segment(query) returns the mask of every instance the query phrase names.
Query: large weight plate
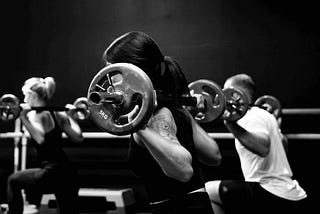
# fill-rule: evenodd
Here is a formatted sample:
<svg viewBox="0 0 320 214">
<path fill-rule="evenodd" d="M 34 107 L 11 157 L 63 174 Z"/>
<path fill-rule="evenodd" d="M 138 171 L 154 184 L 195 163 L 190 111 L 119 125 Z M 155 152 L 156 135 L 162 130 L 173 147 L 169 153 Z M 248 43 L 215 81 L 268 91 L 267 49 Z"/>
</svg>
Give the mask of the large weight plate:
<svg viewBox="0 0 320 214">
<path fill-rule="evenodd" d="M 215 83 L 209 80 L 201 79 L 193 82 L 189 84 L 189 88 L 191 93 L 198 94 L 202 95 L 204 97 L 205 101 L 205 106 L 203 111 L 197 111 L 197 109 L 193 109 L 195 112 L 194 118 L 200 123 L 206 123 L 211 122 L 219 118 L 223 113 L 225 109 L 225 98 L 222 89 Z"/>
<path fill-rule="evenodd" d="M 21 110 L 20 103 L 19 99 L 14 95 L 10 94 L 4 94 L 0 99 L 0 120 L 6 122 L 14 120 L 19 116 Z"/>
<path fill-rule="evenodd" d="M 89 118 L 90 116 L 89 107 L 89 103 L 87 98 L 85 97 L 80 97 L 76 99 L 73 104 L 76 108 L 77 110 L 73 112 L 73 118 L 77 119 L 78 120 L 85 120 Z"/>
<path fill-rule="evenodd" d="M 245 115 L 249 107 L 249 105 L 248 100 L 246 96 L 241 90 L 236 88 L 230 87 L 231 88 L 227 88 L 223 89 L 226 99 L 226 111 L 223 115 L 223 119 L 230 121 L 234 121 L 238 120 Z"/>
<path fill-rule="evenodd" d="M 126 63 L 116 63 L 107 66 L 98 72 L 92 80 L 88 90 L 88 96 L 90 116 L 97 125 L 104 130 L 112 134 L 119 135 L 124 135 L 132 133 L 138 130 L 147 123 L 152 114 L 156 104 L 154 88 L 150 79 L 140 68 L 132 64 Z M 116 94 L 121 95 L 121 103 L 110 103 L 103 99 L 97 103 L 92 101 L 89 96 L 93 93 L 103 93 L 111 95 Z M 137 104 L 139 107 L 139 111 L 132 121 L 127 121 L 123 122 L 122 118 L 133 110 Z"/>
</svg>

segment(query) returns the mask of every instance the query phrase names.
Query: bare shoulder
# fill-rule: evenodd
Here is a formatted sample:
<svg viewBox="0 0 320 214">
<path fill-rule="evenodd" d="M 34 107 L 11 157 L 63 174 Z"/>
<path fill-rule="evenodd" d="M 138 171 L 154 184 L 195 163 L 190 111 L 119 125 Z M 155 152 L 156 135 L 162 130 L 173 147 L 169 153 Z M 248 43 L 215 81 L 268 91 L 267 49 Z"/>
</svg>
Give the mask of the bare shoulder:
<svg viewBox="0 0 320 214">
<path fill-rule="evenodd" d="M 50 113 L 51 112 L 46 111 L 42 111 L 42 112 L 29 115 L 30 116 L 29 118 L 35 126 L 37 124 L 42 127 L 45 131 L 46 132 L 50 130 L 54 127 L 54 122 L 52 117 Z"/>
<path fill-rule="evenodd" d="M 52 120 L 50 113 L 51 112 L 43 111 L 38 113 L 34 112 L 30 112 L 29 117 L 30 118 L 34 121 L 38 122 L 42 124 L 45 124 Z M 32 114 L 33 113 L 35 114 Z"/>
</svg>

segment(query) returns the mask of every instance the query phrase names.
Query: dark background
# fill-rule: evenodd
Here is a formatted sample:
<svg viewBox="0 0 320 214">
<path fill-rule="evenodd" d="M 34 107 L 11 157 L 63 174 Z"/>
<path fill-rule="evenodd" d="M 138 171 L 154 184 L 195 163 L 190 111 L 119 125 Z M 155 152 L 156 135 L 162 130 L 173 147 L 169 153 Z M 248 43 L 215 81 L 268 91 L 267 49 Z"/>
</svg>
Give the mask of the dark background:
<svg viewBox="0 0 320 214">
<path fill-rule="evenodd" d="M 2 65 L 0 83 L 0 94 L 11 93 L 22 99 L 21 86 L 26 79 L 35 76 L 44 77 L 53 76 L 57 83 L 57 90 L 52 102 L 56 105 L 64 105 L 72 102 L 78 97 L 85 96 L 92 78 L 103 66 L 101 56 L 106 47 L 117 37 L 129 31 L 138 30 L 146 32 L 156 40 L 165 55 L 176 57 L 185 72 L 189 82 L 202 78 L 211 80 L 222 86 L 226 78 L 236 73 L 246 73 L 252 76 L 258 87 L 258 95 L 270 94 L 278 98 L 284 108 L 320 108 L 319 90 L 320 64 L 319 13 L 315 0 L 296 1 L 278 0 L 160 0 L 55 0 L 21 0 L 1 2 L 1 7 L 3 12 L 1 16 Z M 94 140 L 86 139 L 82 145 L 75 145 L 66 141 L 66 149 L 81 168 L 82 182 L 83 186 L 136 185 L 140 181 L 127 169 L 126 156 L 127 142 L 112 140 Z M 318 163 L 319 140 L 290 140 L 289 145 L 289 157 L 296 177 L 312 199 L 318 196 L 318 178 L 315 174 L 319 168 Z M 284 116 L 282 128 L 284 133 L 319 133 L 319 116 L 300 116 Z M 219 169 L 214 169 L 214 177 L 238 176 L 238 164 L 233 145 L 225 140 L 218 140 L 226 160 Z M 12 140 L 0 139 L 1 192 L 0 197 L 4 198 L 5 178 L 12 170 L 13 159 Z M 204 126 L 209 131 L 225 131 L 223 126 L 218 122 Z M 91 121 L 81 122 L 84 131 L 97 131 L 97 128 Z M 13 124 L 0 122 L 0 132 L 13 131 Z"/>
</svg>

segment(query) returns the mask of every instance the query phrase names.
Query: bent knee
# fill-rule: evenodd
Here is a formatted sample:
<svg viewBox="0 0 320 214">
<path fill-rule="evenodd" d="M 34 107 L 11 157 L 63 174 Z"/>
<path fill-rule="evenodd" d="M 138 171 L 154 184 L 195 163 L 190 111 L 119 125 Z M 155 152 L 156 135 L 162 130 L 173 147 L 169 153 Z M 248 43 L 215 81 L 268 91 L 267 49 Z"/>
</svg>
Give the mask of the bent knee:
<svg viewBox="0 0 320 214">
<path fill-rule="evenodd" d="M 9 186 L 13 186 L 18 185 L 18 176 L 16 174 L 12 174 L 8 177 L 7 182 L 7 183 Z"/>
<path fill-rule="evenodd" d="M 221 199 L 219 194 L 221 193 L 219 193 L 220 185 L 221 181 L 210 181 L 205 183 L 205 187 L 211 201 L 215 203 L 221 203 Z"/>
</svg>

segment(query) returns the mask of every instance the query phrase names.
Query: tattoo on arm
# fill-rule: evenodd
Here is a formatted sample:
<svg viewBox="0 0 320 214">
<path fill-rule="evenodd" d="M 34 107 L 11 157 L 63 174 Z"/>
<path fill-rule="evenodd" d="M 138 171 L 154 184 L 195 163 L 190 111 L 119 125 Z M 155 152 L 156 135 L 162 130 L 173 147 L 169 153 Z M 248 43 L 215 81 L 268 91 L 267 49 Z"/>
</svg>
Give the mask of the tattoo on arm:
<svg viewBox="0 0 320 214">
<path fill-rule="evenodd" d="M 152 128 L 156 131 L 163 137 L 171 141 L 177 141 L 176 132 L 176 127 L 173 118 L 170 118 L 169 116 L 160 113 L 160 114 L 155 115 L 151 120 L 150 123 L 151 128 Z"/>
</svg>

